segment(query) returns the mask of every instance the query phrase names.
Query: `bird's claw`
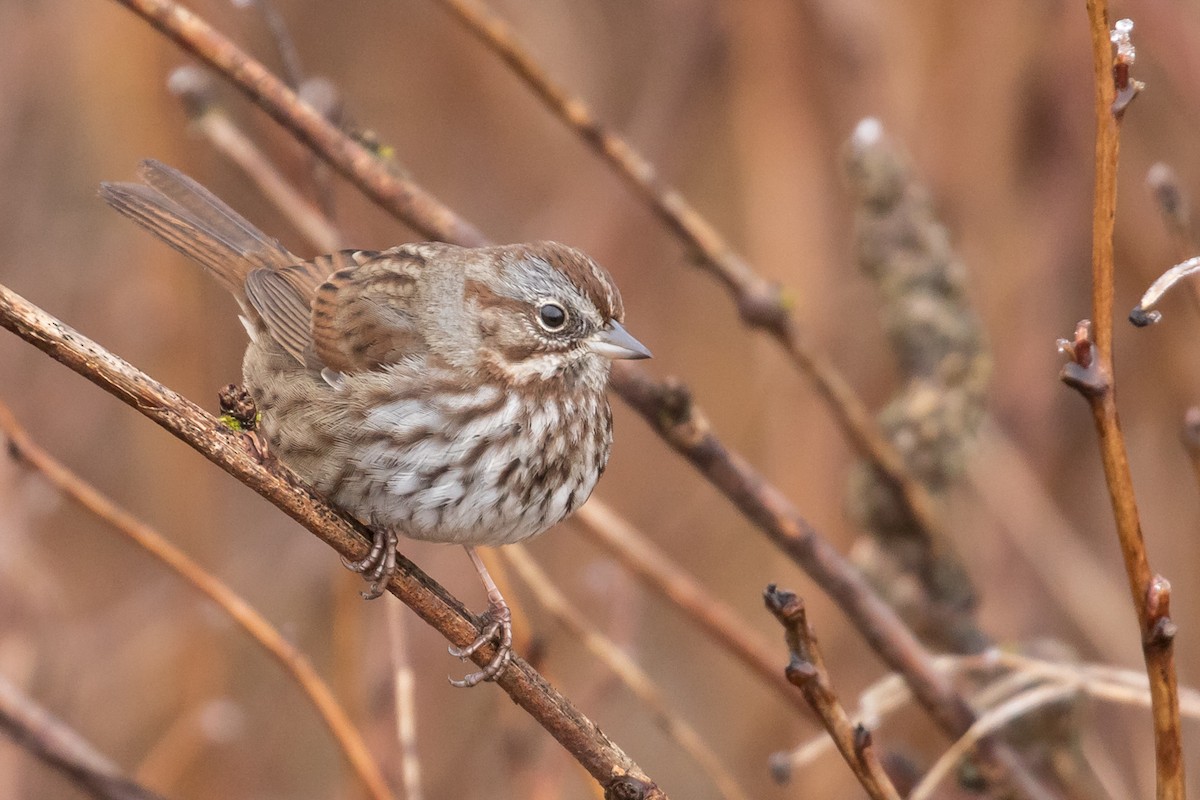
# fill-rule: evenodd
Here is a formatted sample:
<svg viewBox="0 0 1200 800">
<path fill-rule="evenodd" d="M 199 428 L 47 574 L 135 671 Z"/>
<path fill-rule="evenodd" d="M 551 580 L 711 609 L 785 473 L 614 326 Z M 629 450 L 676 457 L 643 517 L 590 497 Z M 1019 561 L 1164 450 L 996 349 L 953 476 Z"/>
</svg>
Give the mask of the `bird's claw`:
<svg viewBox="0 0 1200 800">
<path fill-rule="evenodd" d="M 358 560 L 342 559 L 343 565 L 348 569 L 361 574 L 368 583 L 368 589 L 360 593 L 364 599 L 375 599 L 383 594 L 389 581 L 396 571 L 397 558 L 396 553 L 398 537 L 394 530 L 375 528 L 372 532 L 372 545 L 367 554 Z"/>
<path fill-rule="evenodd" d="M 513 638 L 511 616 L 511 612 L 507 605 L 491 605 L 486 615 L 487 623 L 475 640 L 465 647 L 450 646 L 448 650 L 450 654 L 464 660 L 468 659 L 481 648 L 490 643 L 495 643 L 496 647 L 493 657 L 483 669 L 469 674 L 460 679 L 448 679 L 452 685 L 459 688 L 469 688 L 482 682 L 496 679 L 511 660 Z"/>
</svg>

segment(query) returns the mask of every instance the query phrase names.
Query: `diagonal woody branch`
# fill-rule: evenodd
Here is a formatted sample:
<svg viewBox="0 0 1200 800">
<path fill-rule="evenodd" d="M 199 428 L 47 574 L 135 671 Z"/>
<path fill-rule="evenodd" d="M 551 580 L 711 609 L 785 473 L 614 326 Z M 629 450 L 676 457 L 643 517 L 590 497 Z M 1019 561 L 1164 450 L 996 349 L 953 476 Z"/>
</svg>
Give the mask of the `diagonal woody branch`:
<svg viewBox="0 0 1200 800">
<path fill-rule="evenodd" d="M 361 558 L 367 550 L 371 535 L 361 524 L 310 492 L 287 468 L 275 461 L 263 462 L 242 434 L 234 433 L 201 408 L 156 381 L 6 288 L 0 285 L 0 327 L 4 327 L 136 409 L 280 508 L 348 559 Z M 655 800 L 665 800 L 666 796 L 615 744 L 525 661 L 515 656 L 496 683 L 554 737 L 605 788 L 635 786 L 638 793 L 626 796 Z M 462 647 L 472 642 L 480 632 L 479 621 L 453 596 L 410 561 L 398 554 L 397 571 L 387 588 L 452 643 Z M 478 664 L 486 664 L 493 652 L 488 646 L 473 656 Z"/>
</svg>

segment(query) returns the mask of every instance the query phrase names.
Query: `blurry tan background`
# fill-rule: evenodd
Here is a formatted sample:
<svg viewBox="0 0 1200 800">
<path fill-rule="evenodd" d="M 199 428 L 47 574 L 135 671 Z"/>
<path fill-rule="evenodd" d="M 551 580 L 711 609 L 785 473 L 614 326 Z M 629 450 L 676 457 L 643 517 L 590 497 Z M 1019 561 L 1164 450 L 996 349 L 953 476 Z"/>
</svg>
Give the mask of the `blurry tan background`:
<svg viewBox="0 0 1200 800">
<path fill-rule="evenodd" d="M 989 407 L 995 424 L 1022 452 L 1045 494 L 1020 489 L 984 448 L 974 468 L 1006 500 L 997 511 L 965 487 L 948 504 L 948 523 L 982 590 L 984 628 L 1002 643 L 1057 636 L 1086 658 L 1139 668 L 1140 658 L 1091 424 L 1084 402 L 1058 382 L 1054 341 L 1090 312 L 1091 76 L 1083 2 L 927 0 L 505 0 L 496 4 L 545 62 L 651 158 L 765 275 L 789 287 L 799 320 L 875 408 L 887 402 L 896 377 L 875 314 L 875 291 L 853 265 L 851 204 L 839 174 L 839 148 L 860 118 L 873 114 L 911 155 L 965 263 L 996 362 Z M 809 386 L 765 338 L 746 332 L 721 288 L 687 263 L 683 249 L 604 166 L 441 9 L 426 0 L 277 0 L 309 72 L 334 80 L 356 122 L 376 130 L 415 178 L 497 240 L 559 239 L 585 248 L 614 273 L 626 298 L 629 328 L 656 352 L 650 371 L 685 378 L 721 435 L 779 485 L 822 532 L 847 551 L 858 534 L 842 510 L 851 454 Z M 145 24 L 108 0 L 0 0 L 0 281 L 209 409 L 221 384 L 239 380 L 243 335 L 230 300 L 198 270 L 104 207 L 95 194 L 100 180 L 130 180 L 139 159 L 152 156 L 189 172 L 298 253 L 311 251 L 242 176 L 192 133 L 164 78 L 187 59 Z M 0 669 L 150 785 L 174 797 L 330 798 L 359 796 L 327 734 L 294 686 L 242 634 L 165 570 L 6 460 L 0 460 Z M 329 549 L 149 422 L 6 333 L 0 337 L 0 396 L 45 446 L 229 582 L 309 654 L 353 711 L 390 774 L 397 770 L 383 603 L 362 604 Z M 783 788 L 770 781 L 766 758 L 816 731 L 566 525 L 531 546 L 568 594 L 634 653 L 756 797 L 860 797 L 843 763 L 830 756 Z M 837 688 L 848 702 L 885 670 L 828 600 L 632 414 L 618 405 L 615 456 L 598 491 L 779 646 L 780 668 L 787 661 L 777 626 L 761 608 L 761 588 L 775 580 L 807 597 Z M 1197 483 L 1178 437 L 1185 408 L 1200 401 L 1199 319 L 1182 293 L 1166 301 L 1164 324 L 1138 333 L 1120 320 L 1116 338 L 1119 396 L 1152 564 L 1174 582 L 1180 681 L 1200 683 Z M 1149 0 L 1113 9 L 1136 18 L 1137 76 L 1148 84 L 1124 122 L 1117 246 L 1119 321 L 1151 280 L 1179 257 L 1143 183 L 1152 162 L 1168 160 L 1189 190 L 1200 191 L 1200 3 Z M 444 677 L 461 669 L 436 635 L 414 623 L 409 637 L 418 678 L 420 746 L 429 798 L 528 797 L 513 764 L 533 763 L 570 798 L 591 796 L 586 777 L 494 687 L 454 691 Z M 545 643 L 545 671 L 675 798 L 715 797 L 711 785 L 620 688 L 521 594 Z M 1049 498 L 1109 577 L 1094 588 L 1098 613 L 1117 602 L 1104 646 L 1086 638 L 1011 543 L 1009 526 L 1057 537 L 1040 507 Z M 1143 798 L 1152 788 L 1149 713 L 1095 705 L 1088 721 L 1120 755 L 1111 765 Z M 75 798 L 75 790 L 0 738 L 0 798 Z M 349 244 L 383 248 L 413 236 L 339 182 L 336 207 Z M 403 551 L 476 608 L 484 598 L 461 549 L 405 543 Z M 214 0 L 192 6 L 270 65 L 279 61 L 260 15 Z M 303 153 L 270 120 L 221 87 L 228 109 L 294 178 L 305 174 Z M 947 743 L 912 712 L 883 728 L 877 740 L 927 758 Z M 1191 775 L 1200 774 L 1200 728 L 1185 722 Z"/>
</svg>

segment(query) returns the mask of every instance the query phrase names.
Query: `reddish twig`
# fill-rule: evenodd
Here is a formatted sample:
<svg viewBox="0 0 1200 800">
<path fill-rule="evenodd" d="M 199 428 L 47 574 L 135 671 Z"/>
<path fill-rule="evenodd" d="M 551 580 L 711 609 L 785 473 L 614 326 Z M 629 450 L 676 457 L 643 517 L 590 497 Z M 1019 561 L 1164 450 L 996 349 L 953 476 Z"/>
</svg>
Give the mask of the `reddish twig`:
<svg viewBox="0 0 1200 800">
<path fill-rule="evenodd" d="M 882 768 L 873 746 L 871 732 L 861 725 L 853 725 L 833 690 L 814 632 L 808 621 L 804 602 L 792 592 L 778 590 L 773 583 L 764 592 L 764 603 L 784 628 L 791 659 L 785 671 L 788 680 L 798 688 L 821 721 L 843 757 L 872 800 L 900 800 L 899 794 Z"/>
<path fill-rule="evenodd" d="M 227 586 L 169 542 L 159 533 L 118 506 L 89 483 L 63 466 L 35 444 L 6 407 L 0 404 L 0 434 L 7 440 L 8 452 L 21 463 L 39 472 L 60 491 L 157 559 L 216 604 L 288 672 L 311 702 L 370 796 L 376 800 L 394 800 L 381 770 L 347 714 L 306 656 L 292 645 L 274 626 Z"/>
<path fill-rule="evenodd" d="M 355 520 L 316 496 L 279 462 L 263 459 L 242 435 L 232 431 L 190 401 L 167 388 L 9 290 L 0 285 L 0 324 L 159 424 L 291 516 L 346 558 L 360 559 L 369 548 L 370 532 Z M 515 656 L 496 683 L 569 751 L 590 774 L 606 788 L 637 789 L 630 797 L 658 800 L 667 797 L 621 750 L 522 659 Z M 464 647 L 478 638 L 482 625 L 459 601 L 405 557 L 398 555 L 397 571 L 387 588 L 456 646 Z M 492 647 L 484 647 L 472 657 L 482 666 L 493 656 Z"/>
<path fill-rule="evenodd" d="M 1134 53 L 1127 37 L 1132 24 L 1119 23 L 1116 33 L 1110 33 L 1106 0 L 1087 0 L 1093 56 L 1096 135 L 1092 263 L 1092 323 L 1081 322 L 1072 340 L 1059 343 L 1070 359 L 1063 370 L 1063 380 L 1087 398 L 1099 439 L 1102 461 L 1133 603 L 1140 624 L 1143 653 L 1150 681 L 1153 710 L 1158 800 L 1183 800 L 1185 791 L 1177 683 L 1173 655 L 1174 624 L 1169 615 L 1170 585 L 1151 570 L 1146 552 L 1127 455 L 1116 404 L 1112 350 L 1113 328 L 1113 249 L 1121 116 L 1140 86 L 1128 76 Z M 1117 43 L 1116 59 L 1111 47 Z"/>
<path fill-rule="evenodd" d="M 119 768 L 68 725 L 40 706 L 5 678 L 0 675 L 0 730 L 36 757 L 68 778 L 79 788 L 99 800 L 164 800 L 161 796 L 147 789 L 123 774 Z"/>
</svg>

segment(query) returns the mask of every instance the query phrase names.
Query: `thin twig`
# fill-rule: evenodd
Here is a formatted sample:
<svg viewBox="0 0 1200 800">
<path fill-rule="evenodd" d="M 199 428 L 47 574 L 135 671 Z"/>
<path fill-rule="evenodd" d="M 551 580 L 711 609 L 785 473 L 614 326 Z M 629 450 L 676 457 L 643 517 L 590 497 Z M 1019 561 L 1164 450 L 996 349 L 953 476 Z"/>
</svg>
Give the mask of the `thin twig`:
<svg viewBox="0 0 1200 800">
<path fill-rule="evenodd" d="M 360 523 L 310 492 L 289 469 L 273 459 L 265 461 L 242 434 L 235 433 L 190 401 L 162 385 L 9 290 L 0 285 L 0 324 L 136 409 L 185 442 L 285 512 L 348 559 L 360 559 L 369 548 L 370 532 Z M 553 736 L 605 787 L 636 791 L 630 797 L 660 800 L 666 796 L 625 754 L 522 659 L 516 656 L 495 682 Z M 456 646 L 465 647 L 477 638 L 481 630 L 480 620 L 468 612 L 464 605 L 409 560 L 398 554 L 397 572 L 389 583 L 389 590 Z M 486 665 L 494 653 L 490 645 L 474 653 L 476 664 Z"/>
<path fill-rule="evenodd" d="M 1047 685 L 1022 693 L 981 715 L 969 731 L 942 754 L 909 795 L 907 800 L 927 800 L 938 786 L 970 750 L 983 736 L 993 734 L 1020 717 L 1030 714 L 1046 706 L 1072 697 L 1079 689 L 1073 685 Z"/>
<path fill-rule="evenodd" d="M 766 606 L 784 628 L 791 659 L 785 670 L 788 680 L 798 688 L 821 721 L 844 759 L 872 800 L 900 800 L 900 796 L 881 766 L 874 748 L 870 731 L 861 725 L 854 726 L 836 696 L 802 600 L 794 593 L 779 590 L 771 584 L 763 594 Z"/>
<path fill-rule="evenodd" d="M 135 518 L 86 481 L 66 468 L 34 443 L 6 406 L 0 403 L 0 434 L 7 440 L 8 452 L 21 463 L 38 471 L 61 492 L 168 567 L 187 583 L 207 597 L 232 619 L 288 673 L 311 702 L 370 796 L 378 800 L 394 800 L 381 770 L 351 720 L 306 656 L 283 637 L 273 625 L 226 585 L 150 527 Z"/>
<path fill-rule="evenodd" d="M 645 707 L 665 734 L 679 745 L 711 779 L 722 796 L 731 800 L 747 800 L 747 796 L 731 773 L 693 727 L 675 713 L 663 699 L 661 691 L 650 677 L 634 660 L 590 622 L 585 614 L 573 606 L 553 584 L 548 575 L 536 564 L 522 545 L 511 545 L 497 551 L 515 570 L 543 608 L 564 628 L 580 641 L 587 649 L 610 669 Z"/>
<path fill-rule="evenodd" d="M 1120 21 L 1116 33 L 1110 31 L 1106 0 L 1087 0 L 1092 45 L 1096 134 L 1092 256 L 1092 324 L 1080 323 L 1073 341 L 1063 343 L 1070 360 L 1063 369 L 1063 380 L 1081 392 L 1090 405 L 1099 440 L 1103 466 L 1133 602 L 1140 626 L 1142 647 L 1152 693 L 1158 800 L 1182 800 L 1186 795 L 1173 641 L 1176 629 L 1169 612 L 1170 585 L 1163 577 L 1152 572 L 1146 552 L 1127 454 L 1116 404 L 1112 350 L 1113 328 L 1113 252 L 1121 117 L 1140 85 L 1128 76 L 1134 55 L 1128 35 L 1133 23 Z M 1112 44 L 1118 43 L 1115 60 Z"/>
<path fill-rule="evenodd" d="M 394 675 L 394 697 L 397 726 L 397 736 L 400 748 L 400 769 L 404 800 L 424 800 L 421 778 L 422 772 L 417 746 L 415 686 L 415 676 L 412 666 L 403 607 L 400 603 L 389 599 L 386 603 L 386 615 L 389 632 L 392 667 Z"/>
<path fill-rule="evenodd" d="M 749 627 L 730 606 L 716 598 L 664 552 L 609 507 L 593 498 L 580 509 L 573 518 L 586 538 L 604 549 L 647 586 L 683 612 L 719 646 L 727 650 L 752 671 L 777 690 L 778 694 L 799 709 L 808 712 L 808 706 L 778 669 L 771 647 L 761 638 L 753 634 Z"/>
<path fill-rule="evenodd" d="M 163 800 L 162 796 L 147 789 L 124 775 L 116 765 L 64 722 L 39 705 L 0 674 L 0 730 L 36 757 L 68 778 L 82 790 L 99 800 Z"/>
<path fill-rule="evenodd" d="M 759 274 L 678 190 L 668 184 L 650 161 L 620 135 L 601 122 L 585 102 L 551 77 L 508 23 L 478 0 L 435 0 L 463 24 L 466 29 L 510 67 L 542 101 L 544 105 L 613 168 L 643 202 L 680 238 L 698 266 L 708 272 L 729 292 L 746 324 L 763 331 L 776 340 L 799 370 L 810 378 L 851 446 L 897 489 L 913 518 L 934 542 L 946 541 L 935 501 L 926 487 L 911 474 L 902 455 L 879 427 L 869 409 L 838 369 L 801 330 L 782 291 Z"/>
</svg>

